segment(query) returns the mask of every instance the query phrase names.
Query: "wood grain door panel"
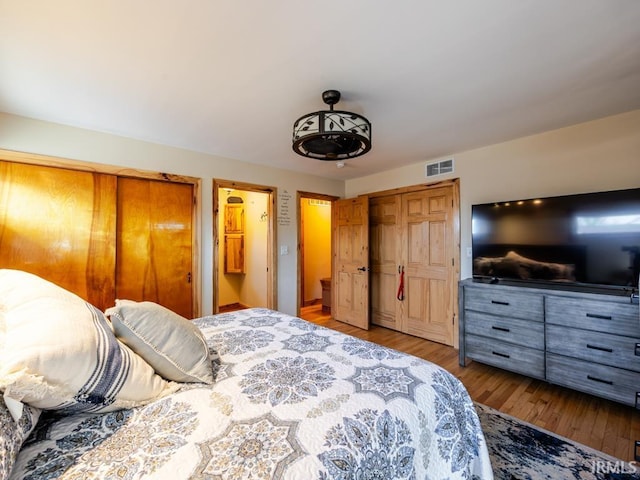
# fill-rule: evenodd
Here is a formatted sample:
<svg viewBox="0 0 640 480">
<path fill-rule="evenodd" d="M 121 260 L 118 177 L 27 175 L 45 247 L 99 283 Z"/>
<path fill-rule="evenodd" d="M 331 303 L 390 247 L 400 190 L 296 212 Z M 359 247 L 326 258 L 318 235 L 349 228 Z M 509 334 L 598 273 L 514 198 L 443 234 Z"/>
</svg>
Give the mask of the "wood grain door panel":
<svg viewBox="0 0 640 480">
<path fill-rule="evenodd" d="M 371 247 L 371 309 L 372 323 L 449 345 L 456 345 L 456 288 L 458 272 L 456 264 L 456 258 L 459 247 L 457 210 L 456 205 L 458 192 L 457 183 L 448 184 L 383 194 L 370 200 Z M 397 298 L 401 271 L 404 271 L 404 295 Z"/>
<path fill-rule="evenodd" d="M 113 175 L 10 162 L 0 161 L 0 268 L 20 269 L 40 276 L 76 294 L 101 309 L 112 306 L 115 298 L 115 255 L 116 193 L 117 177 Z"/>
<path fill-rule="evenodd" d="M 339 200 L 335 202 L 332 209 L 333 249 L 334 254 L 333 265 L 333 280 L 332 291 L 336 293 L 332 297 L 332 310 L 335 319 L 365 329 L 369 328 L 369 229 L 368 197 L 359 197 L 355 199 Z"/>
<path fill-rule="evenodd" d="M 442 187 L 402 195 L 403 211 L 404 245 L 406 249 L 402 256 L 406 261 L 405 287 L 406 291 L 404 310 L 401 330 L 407 333 L 450 345 L 454 344 L 453 295 L 455 280 L 455 270 L 453 262 L 453 250 L 455 243 L 453 236 L 453 195 L 452 188 Z"/>
<path fill-rule="evenodd" d="M 118 298 L 140 301 L 146 300 L 158 303 L 188 318 L 192 318 L 193 308 L 193 299 L 191 281 L 193 238 L 192 230 L 193 186 L 189 184 L 174 183 L 143 179 L 120 177 L 118 181 L 118 213 L 117 232 L 116 293 Z"/>
<path fill-rule="evenodd" d="M 370 249 L 371 271 L 370 275 L 371 283 L 371 323 L 393 329 L 401 329 L 399 320 L 401 313 L 397 295 L 400 276 L 398 269 L 400 265 L 399 258 L 401 254 L 401 239 L 399 235 L 401 216 L 401 204 L 399 195 L 377 197 L 370 200 Z"/>
<path fill-rule="evenodd" d="M 374 273 L 373 270 L 370 278 L 371 298 L 371 323 L 388 328 L 399 330 L 398 313 L 398 301 L 396 297 L 398 286 L 398 273 L 389 274 L 381 272 Z"/>
</svg>

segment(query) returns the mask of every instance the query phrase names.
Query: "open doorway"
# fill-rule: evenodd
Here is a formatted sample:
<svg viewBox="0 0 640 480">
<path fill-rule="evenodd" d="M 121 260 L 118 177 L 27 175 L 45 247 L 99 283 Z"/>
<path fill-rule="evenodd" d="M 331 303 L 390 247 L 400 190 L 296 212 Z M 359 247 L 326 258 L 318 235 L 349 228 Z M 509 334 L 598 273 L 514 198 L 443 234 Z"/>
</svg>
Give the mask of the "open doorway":
<svg viewBox="0 0 640 480">
<path fill-rule="evenodd" d="M 338 197 L 299 191 L 297 195 L 298 209 L 298 287 L 298 315 L 302 314 L 300 308 L 315 305 L 325 313 L 330 313 L 331 299 L 332 232 L 331 223 L 332 202 L 338 199 Z"/>
<path fill-rule="evenodd" d="M 261 307 L 277 309 L 277 299 L 275 286 L 275 218 L 274 209 L 276 188 L 223 180 L 214 180 L 213 185 L 214 221 L 213 230 L 214 243 L 213 280 L 214 288 L 213 311 L 218 312 L 250 307 Z"/>
</svg>

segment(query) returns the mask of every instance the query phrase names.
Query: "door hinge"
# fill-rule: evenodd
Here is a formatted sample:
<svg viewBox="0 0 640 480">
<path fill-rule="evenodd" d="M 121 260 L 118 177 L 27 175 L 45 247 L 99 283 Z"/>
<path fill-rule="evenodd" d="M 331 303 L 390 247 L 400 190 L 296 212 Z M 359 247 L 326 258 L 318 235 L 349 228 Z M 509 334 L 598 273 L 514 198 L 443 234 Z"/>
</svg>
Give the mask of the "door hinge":
<svg viewBox="0 0 640 480">
<path fill-rule="evenodd" d="M 192 277 L 192 276 L 191 272 L 188 272 L 187 275 L 187 283 L 191 283 Z"/>
</svg>

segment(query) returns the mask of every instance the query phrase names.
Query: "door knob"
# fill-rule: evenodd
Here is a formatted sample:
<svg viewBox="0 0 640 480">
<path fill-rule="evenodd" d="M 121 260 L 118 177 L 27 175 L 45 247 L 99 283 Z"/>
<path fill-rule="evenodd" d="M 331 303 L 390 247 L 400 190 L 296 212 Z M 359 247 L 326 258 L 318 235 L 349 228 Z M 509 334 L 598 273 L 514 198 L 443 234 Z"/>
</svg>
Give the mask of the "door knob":
<svg viewBox="0 0 640 480">
<path fill-rule="evenodd" d="M 360 267 L 356 269 L 359 271 L 366 272 L 368 269 L 369 268 L 362 266 L 364 267 Z"/>
</svg>

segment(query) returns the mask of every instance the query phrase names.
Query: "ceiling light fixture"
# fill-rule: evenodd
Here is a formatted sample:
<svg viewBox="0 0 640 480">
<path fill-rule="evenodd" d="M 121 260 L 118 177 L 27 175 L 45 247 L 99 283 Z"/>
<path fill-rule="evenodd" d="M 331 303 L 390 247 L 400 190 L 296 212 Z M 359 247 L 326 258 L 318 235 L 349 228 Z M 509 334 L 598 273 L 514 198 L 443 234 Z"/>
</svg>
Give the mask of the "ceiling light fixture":
<svg viewBox="0 0 640 480">
<path fill-rule="evenodd" d="M 333 106 L 340 100 L 341 94 L 336 90 L 328 90 L 322 93 L 323 102 L 330 106 L 330 110 L 319 111 L 302 116 L 293 125 L 293 150 L 300 155 L 311 158 L 329 161 L 344 160 L 357 157 L 366 153 L 371 149 L 371 123 L 364 117 L 355 113 L 344 111 L 334 110 Z"/>
</svg>

